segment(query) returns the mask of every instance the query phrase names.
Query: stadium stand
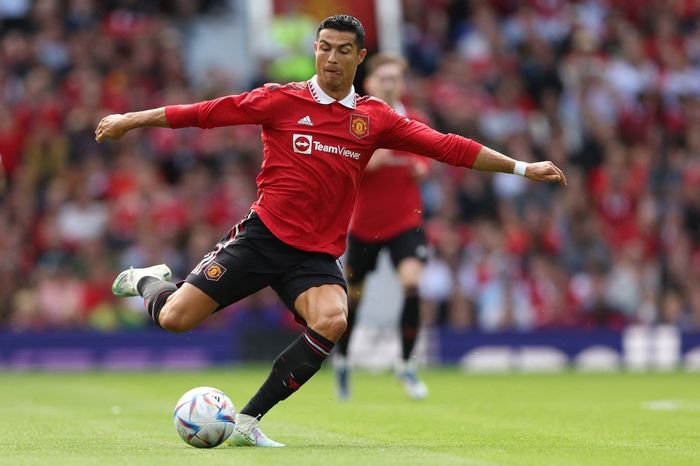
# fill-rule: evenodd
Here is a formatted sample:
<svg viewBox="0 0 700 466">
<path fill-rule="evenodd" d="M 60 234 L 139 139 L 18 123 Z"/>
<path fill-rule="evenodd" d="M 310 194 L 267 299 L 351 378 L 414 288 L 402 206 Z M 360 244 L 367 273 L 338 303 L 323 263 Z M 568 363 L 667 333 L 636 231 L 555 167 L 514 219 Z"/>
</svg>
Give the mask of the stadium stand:
<svg viewBox="0 0 700 466">
<path fill-rule="evenodd" d="M 700 8 L 693 2 L 675 2 L 675 9 L 660 1 L 493 1 L 405 0 L 404 51 L 410 62 L 409 103 L 429 115 L 438 129 L 474 137 L 522 160 L 553 160 L 566 171 L 570 186 L 565 190 L 523 181 L 519 176 L 479 174 L 436 164 L 423 187 L 428 234 L 434 249 L 421 286 L 427 325 L 483 331 L 602 328 L 616 330 L 633 323 L 669 323 L 685 331 L 700 329 L 700 127 Z M 12 331 L 139 329 L 150 325 L 137 302 L 117 302 L 110 294 L 110 282 L 122 268 L 167 262 L 181 278 L 245 211 L 256 196 L 254 182 L 262 156 L 257 127 L 170 131 L 156 129 L 134 133 L 118 143 L 94 144 L 94 124 L 105 114 L 198 100 L 240 91 L 266 80 L 264 70 L 250 84 L 219 72 L 195 83 L 188 74 L 183 49 L 192 17 L 216 14 L 227 5 L 214 1 L 154 2 L 75 0 L 14 1 L 0 3 L 0 258 L 0 328 Z M 264 292 L 238 306 L 241 311 L 279 306 L 273 294 Z M 235 313 L 222 313 L 210 325 L 235 318 Z M 282 316 L 274 324 L 292 325 Z"/>
</svg>

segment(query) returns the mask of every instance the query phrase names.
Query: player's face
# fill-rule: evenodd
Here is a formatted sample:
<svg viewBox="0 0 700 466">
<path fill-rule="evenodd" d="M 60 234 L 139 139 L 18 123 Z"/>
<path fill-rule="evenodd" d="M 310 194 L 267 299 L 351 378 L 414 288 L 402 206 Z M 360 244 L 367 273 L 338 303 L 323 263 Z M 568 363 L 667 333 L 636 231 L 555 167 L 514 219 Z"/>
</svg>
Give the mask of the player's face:
<svg viewBox="0 0 700 466">
<path fill-rule="evenodd" d="M 385 63 L 374 70 L 374 72 L 366 78 L 365 86 L 369 94 L 379 98 L 390 104 L 394 104 L 400 100 L 404 90 L 403 68 L 397 63 Z"/>
<path fill-rule="evenodd" d="M 318 38 L 314 45 L 316 61 L 316 71 L 319 83 L 323 90 L 333 97 L 338 97 L 332 94 L 343 94 L 339 98 L 344 97 L 352 85 L 357 68 L 367 54 L 366 49 L 359 50 L 354 33 L 329 29 L 324 29 L 319 32 Z"/>
</svg>

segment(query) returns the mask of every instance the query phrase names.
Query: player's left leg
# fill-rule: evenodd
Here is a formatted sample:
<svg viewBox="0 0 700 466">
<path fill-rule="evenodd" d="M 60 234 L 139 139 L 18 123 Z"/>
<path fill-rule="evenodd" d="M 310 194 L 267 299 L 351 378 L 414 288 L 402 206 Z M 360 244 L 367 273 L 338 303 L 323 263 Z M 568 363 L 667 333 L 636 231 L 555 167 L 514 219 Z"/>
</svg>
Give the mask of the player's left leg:
<svg viewBox="0 0 700 466">
<path fill-rule="evenodd" d="M 389 245 L 393 261 L 396 266 L 399 278 L 404 294 L 404 299 L 400 317 L 401 359 L 396 369 L 396 373 L 403 384 L 408 395 L 414 399 L 423 399 L 428 395 L 427 386 L 417 377 L 415 361 L 412 357 L 420 327 L 420 301 L 418 289 L 421 273 L 427 250 L 425 244 L 425 239 L 422 231 L 419 229 L 406 232 L 396 237 Z"/>
<path fill-rule="evenodd" d="M 294 312 L 298 321 L 307 325 L 304 332 L 275 359 L 271 372 L 258 391 L 240 411 L 236 418 L 236 426 L 229 442 L 238 445 L 263 446 L 282 446 L 266 438 L 261 438 L 255 433 L 260 431 L 257 426 L 260 419 L 279 402 L 289 397 L 315 374 L 332 350 L 336 342 L 345 331 L 347 323 L 347 298 L 345 281 L 336 262 L 332 257 L 322 254 L 316 254 L 301 265 L 292 269 L 272 285 L 290 310 Z"/>
</svg>

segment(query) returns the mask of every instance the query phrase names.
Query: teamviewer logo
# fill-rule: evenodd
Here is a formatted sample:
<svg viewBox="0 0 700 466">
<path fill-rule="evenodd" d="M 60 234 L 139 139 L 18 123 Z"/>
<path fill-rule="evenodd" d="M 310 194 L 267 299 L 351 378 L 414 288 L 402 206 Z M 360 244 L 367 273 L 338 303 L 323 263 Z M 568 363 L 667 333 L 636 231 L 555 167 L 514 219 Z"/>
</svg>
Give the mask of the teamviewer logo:
<svg viewBox="0 0 700 466">
<path fill-rule="evenodd" d="M 293 134 L 293 148 L 294 152 L 302 154 L 311 154 L 312 150 L 312 145 L 313 137 L 309 135 L 299 134 Z"/>
</svg>

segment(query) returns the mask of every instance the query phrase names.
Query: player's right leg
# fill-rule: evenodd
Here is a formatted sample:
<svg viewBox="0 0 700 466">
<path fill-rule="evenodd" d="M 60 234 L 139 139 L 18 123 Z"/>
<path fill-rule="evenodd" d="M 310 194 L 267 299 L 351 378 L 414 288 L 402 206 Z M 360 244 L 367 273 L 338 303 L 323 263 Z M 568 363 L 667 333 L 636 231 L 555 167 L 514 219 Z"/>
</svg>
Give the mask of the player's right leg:
<svg viewBox="0 0 700 466">
<path fill-rule="evenodd" d="M 172 277 L 171 269 L 165 264 L 160 264 L 154 266 L 143 268 L 130 268 L 121 272 L 114 281 L 112 287 L 112 291 L 115 296 L 122 297 L 129 297 L 139 295 L 138 286 L 139 281 L 143 278 L 150 277 L 169 282 Z"/>
<path fill-rule="evenodd" d="M 273 266 L 268 255 L 278 242 L 252 210 L 242 221 L 229 231 L 192 271 L 180 288 L 169 282 L 170 270 L 163 265 L 142 269 L 131 269 L 120 274 L 112 289 L 117 296 L 143 296 L 146 306 L 155 322 L 165 329 L 177 332 L 192 329 L 213 313 L 271 284 L 286 269 Z M 236 430 L 244 429 L 249 436 L 247 445 L 258 446 L 285 446 L 267 438 L 257 426 L 258 420 L 240 413 L 236 417 Z"/>
<path fill-rule="evenodd" d="M 195 286 L 189 283 L 183 283 L 181 287 L 174 293 L 169 296 L 166 302 L 160 311 L 159 315 L 158 324 L 163 328 L 172 332 L 183 332 L 191 330 L 195 328 L 203 321 L 220 307 L 219 303 Z"/>
<path fill-rule="evenodd" d="M 119 297 L 142 296 L 149 314 L 155 323 L 166 330 L 174 332 L 182 332 L 190 330 L 197 326 L 218 308 L 219 304 L 199 289 L 189 283 L 185 283 L 178 289 L 176 285 L 170 282 L 171 272 L 168 266 L 164 264 L 143 268 L 131 268 L 120 273 L 115 280 L 112 287 L 113 294 Z"/>
<path fill-rule="evenodd" d="M 170 282 L 171 276 L 170 269 L 164 264 L 138 269 L 131 268 L 119 274 L 111 288 L 116 296 L 142 296 L 149 314 L 155 323 L 165 329 L 174 332 L 184 332 L 194 328 L 215 311 L 248 295 L 269 284 L 264 276 L 253 275 L 249 273 L 251 264 L 256 264 L 259 259 L 251 248 L 238 248 L 238 243 L 245 238 L 244 232 L 255 215 L 251 211 L 242 221 L 229 231 L 189 274 L 186 281 L 179 287 Z"/>
</svg>

